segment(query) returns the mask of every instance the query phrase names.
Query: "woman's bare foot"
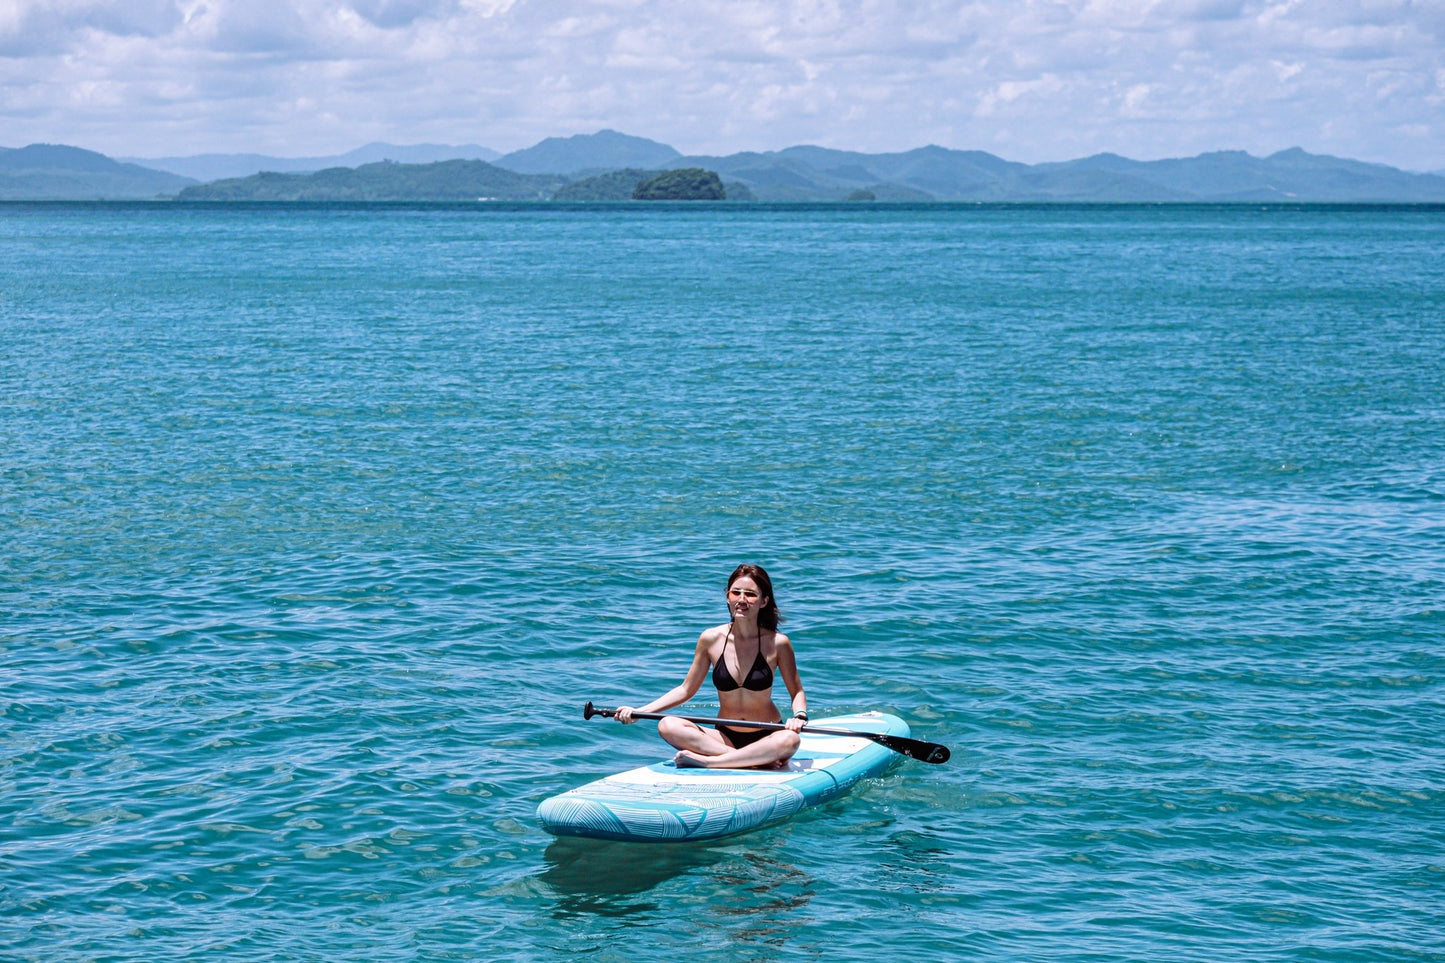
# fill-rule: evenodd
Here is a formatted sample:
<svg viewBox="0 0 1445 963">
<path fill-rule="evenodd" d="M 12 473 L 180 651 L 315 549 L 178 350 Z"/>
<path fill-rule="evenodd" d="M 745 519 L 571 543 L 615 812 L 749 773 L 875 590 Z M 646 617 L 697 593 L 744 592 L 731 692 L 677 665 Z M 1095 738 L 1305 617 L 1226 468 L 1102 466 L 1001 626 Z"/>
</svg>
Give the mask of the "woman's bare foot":
<svg viewBox="0 0 1445 963">
<path fill-rule="evenodd" d="M 789 768 L 790 760 L 785 759 L 769 762 L 748 764 L 739 762 L 726 761 L 720 756 L 706 756 L 687 751 L 679 751 L 674 758 L 674 764 L 679 768 L 715 768 L 738 769 L 783 770 Z"/>
</svg>

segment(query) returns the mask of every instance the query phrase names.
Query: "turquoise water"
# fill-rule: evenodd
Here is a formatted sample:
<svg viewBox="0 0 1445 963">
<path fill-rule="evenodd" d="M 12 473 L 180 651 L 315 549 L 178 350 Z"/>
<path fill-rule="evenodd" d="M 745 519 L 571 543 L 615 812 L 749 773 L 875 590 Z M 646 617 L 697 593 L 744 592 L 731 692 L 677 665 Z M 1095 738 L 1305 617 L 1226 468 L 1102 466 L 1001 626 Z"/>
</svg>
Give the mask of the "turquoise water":
<svg viewBox="0 0 1445 963">
<path fill-rule="evenodd" d="M 209 207 L 11 204 L 0 214 L 0 955 L 11 960 L 818 960 L 1445 960 L 1445 209 L 735 207 Z M 649 700 L 679 680 L 699 629 L 721 620 L 725 574 L 746 559 L 772 571 L 814 711 L 892 710 L 954 753 L 946 767 L 910 763 L 787 825 L 716 844 L 663 848 L 551 840 L 533 818 L 543 797 L 662 754 L 653 731 L 581 718 L 581 706 Z"/>
</svg>

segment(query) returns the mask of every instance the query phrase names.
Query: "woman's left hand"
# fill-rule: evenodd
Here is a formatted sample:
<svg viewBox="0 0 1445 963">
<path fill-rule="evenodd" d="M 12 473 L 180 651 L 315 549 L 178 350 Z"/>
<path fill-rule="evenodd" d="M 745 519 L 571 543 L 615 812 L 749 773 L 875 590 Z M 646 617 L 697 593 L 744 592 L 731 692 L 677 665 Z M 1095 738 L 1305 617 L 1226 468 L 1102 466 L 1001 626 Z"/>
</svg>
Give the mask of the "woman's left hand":
<svg viewBox="0 0 1445 963">
<path fill-rule="evenodd" d="M 794 732 L 798 732 L 804 728 L 807 724 L 806 720 L 796 717 L 796 716 L 787 720 L 785 724 L 787 729 Z"/>
</svg>

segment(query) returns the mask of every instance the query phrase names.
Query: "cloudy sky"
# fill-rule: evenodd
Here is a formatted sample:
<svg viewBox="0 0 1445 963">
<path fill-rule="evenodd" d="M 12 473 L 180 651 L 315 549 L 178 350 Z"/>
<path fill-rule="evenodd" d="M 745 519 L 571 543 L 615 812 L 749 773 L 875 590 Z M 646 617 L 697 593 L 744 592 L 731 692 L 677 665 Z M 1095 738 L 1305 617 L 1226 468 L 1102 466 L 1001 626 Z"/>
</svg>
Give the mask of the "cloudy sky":
<svg viewBox="0 0 1445 963">
<path fill-rule="evenodd" d="M 808 143 L 874 152 L 903 150 L 931 143 L 1029 162 L 1069 159 L 1107 150 L 1146 160 L 1232 148 L 1262 155 L 1292 146 L 1424 171 L 1445 168 L 1445 0 L 642 0 L 0 0 L 0 147 L 47 141 L 139 157 L 251 151 L 288 157 L 339 153 L 368 142 L 480 144 L 506 153 L 548 137 L 613 129 L 666 142 L 686 153 L 727 153 Z"/>
</svg>

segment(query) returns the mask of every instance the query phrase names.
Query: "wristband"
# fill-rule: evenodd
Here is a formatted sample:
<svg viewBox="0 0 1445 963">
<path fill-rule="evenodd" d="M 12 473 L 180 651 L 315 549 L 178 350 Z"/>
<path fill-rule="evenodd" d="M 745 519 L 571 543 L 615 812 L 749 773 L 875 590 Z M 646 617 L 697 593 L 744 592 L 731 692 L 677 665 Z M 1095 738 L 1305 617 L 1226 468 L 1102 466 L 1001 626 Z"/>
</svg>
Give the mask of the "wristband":
<svg viewBox="0 0 1445 963">
<path fill-rule="evenodd" d="M 807 722 L 809 718 L 806 710 L 799 710 L 795 712 L 794 717 L 803 721 Z"/>
</svg>

